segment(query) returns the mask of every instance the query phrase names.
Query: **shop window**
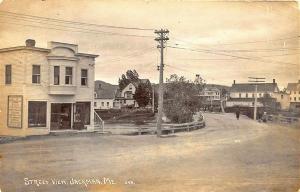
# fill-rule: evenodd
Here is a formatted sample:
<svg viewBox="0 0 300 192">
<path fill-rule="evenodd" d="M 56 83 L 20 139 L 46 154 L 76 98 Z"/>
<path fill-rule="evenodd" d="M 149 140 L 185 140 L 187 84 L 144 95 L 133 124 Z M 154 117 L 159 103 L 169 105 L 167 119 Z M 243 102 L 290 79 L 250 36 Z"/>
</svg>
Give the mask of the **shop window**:
<svg viewBox="0 0 300 192">
<path fill-rule="evenodd" d="M 66 67 L 65 70 L 65 84 L 67 85 L 71 85 L 72 83 L 72 69 L 73 71 L 72 67 Z"/>
<path fill-rule="evenodd" d="M 5 68 L 5 84 L 11 84 L 12 80 L 12 66 L 10 65 L 6 65 Z"/>
<path fill-rule="evenodd" d="M 54 66 L 54 85 L 59 85 L 60 83 L 60 67 L 58 66 Z"/>
<path fill-rule="evenodd" d="M 80 121 L 84 123 L 84 125 L 89 125 L 90 123 L 90 112 L 91 106 L 90 102 L 77 102 L 76 105 L 75 119 L 78 121 Z"/>
<path fill-rule="evenodd" d="M 86 69 L 81 69 L 81 85 L 83 86 L 87 86 L 88 76 L 88 70 Z"/>
<path fill-rule="evenodd" d="M 31 127 L 46 127 L 47 106 L 47 102 L 33 101 L 29 101 L 28 104 L 28 126 Z"/>
<path fill-rule="evenodd" d="M 40 84 L 40 65 L 33 65 L 32 68 L 32 83 L 36 84 Z"/>
</svg>

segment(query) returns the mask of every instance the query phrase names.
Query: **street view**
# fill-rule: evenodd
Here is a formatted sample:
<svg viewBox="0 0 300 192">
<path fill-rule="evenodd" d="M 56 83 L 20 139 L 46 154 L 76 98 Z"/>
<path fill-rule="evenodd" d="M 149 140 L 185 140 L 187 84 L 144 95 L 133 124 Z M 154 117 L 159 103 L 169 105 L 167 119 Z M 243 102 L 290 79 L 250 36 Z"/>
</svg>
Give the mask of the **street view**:
<svg viewBox="0 0 300 192">
<path fill-rule="evenodd" d="M 148 1 L 48 0 L 0 0 L 0 192 L 131 192 L 135 191 L 188 192 L 300 192 L 300 96 L 299 29 L 299 1 Z"/>
</svg>

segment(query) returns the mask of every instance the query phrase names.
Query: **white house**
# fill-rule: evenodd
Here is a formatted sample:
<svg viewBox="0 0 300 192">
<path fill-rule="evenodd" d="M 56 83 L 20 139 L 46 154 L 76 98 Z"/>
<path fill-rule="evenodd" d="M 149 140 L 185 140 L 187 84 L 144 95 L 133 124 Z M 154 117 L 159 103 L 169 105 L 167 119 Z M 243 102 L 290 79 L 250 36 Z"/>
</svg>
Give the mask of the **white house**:
<svg viewBox="0 0 300 192">
<path fill-rule="evenodd" d="M 118 89 L 119 86 L 117 85 L 112 85 L 108 83 L 103 82 L 98 80 L 99 81 L 95 81 L 95 91 L 94 108 L 99 110 L 102 109 L 106 109 L 104 110 L 111 109 L 120 109 L 121 107 L 120 102 L 115 99 Z"/>
<path fill-rule="evenodd" d="M 251 83 L 236 83 L 234 79 L 234 82 L 231 87 L 230 90 L 229 98 L 226 103 L 226 107 L 240 106 L 245 107 L 254 107 L 255 89 L 255 84 Z M 263 106 L 262 100 L 264 96 L 269 95 L 273 99 L 275 94 L 279 93 L 279 89 L 276 82 L 275 83 L 275 79 L 274 78 L 272 83 L 261 83 L 257 84 L 257 96 L 258 100 L 257 104 L 258 108 Z"/>
<path fill-rule="evenodd" d="M 137 107 L 138 107 L 138 104 L 133 97 L 136 91 L 136 90 L 141 83 L 147 84 L 151 85 L 150 81 L 147 79 L 139 79 L 139 80 L 132 82 L 131 82 L 121 90 L 118 90 L 117 94 L 116 95 L 116 101 L 119 101 L 122 107 L 130 106 Z"/>
<path fill-rule="evenodd" d="M 94 109 L 93 105 L 94 95 L 94 69 L 95 59 L 98 55 L 82 53 L 78 52 L 78 46 L 74 44 L 63 43 L 59 42 L 49 42 L 47 48 L 43 48 L 35 47 L 35 40 L 26 40 L 26 46 L 20 46 L 0 49 L 0 129 L 0 135 L 25 135 L 46 134 L 52 131 L 78 129 L 83 129 L 94 130 Z"/>
<path fill-rule="evenodd" d="M 300 111 L 300 81 L 299 79 L 298 83 L 288 83 L 287 90 L 288 95 L 289 93 L 290 99 L 290 108 L 293 110 Z"/>
</svg>

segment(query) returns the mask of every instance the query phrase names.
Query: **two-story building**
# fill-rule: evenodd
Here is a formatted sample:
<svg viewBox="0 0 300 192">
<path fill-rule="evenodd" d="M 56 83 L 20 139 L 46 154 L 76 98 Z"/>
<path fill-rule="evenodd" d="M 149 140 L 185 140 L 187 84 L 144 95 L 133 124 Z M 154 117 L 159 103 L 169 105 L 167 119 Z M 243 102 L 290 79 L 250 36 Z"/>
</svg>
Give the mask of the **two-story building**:
<svg viewBox="0 0 300 192">
<path fill-rule="evenodd" d="M 290 108 L 291 110 L 300 111 L 300 81 L 299 79 L 298 83 L 288 83 L 287 89 L 287 93 L 289 93 L 290 101 Z"/>
<path fill-rule="evenodd" d="M 78 46 L 74 44 L 55 42 L 49 42 L 47 48 L 43 48 L 35 47 L 35 40 L 26 40 L 26 46 L 20 46 L 0 49 L 0 96 L 1 100 L 0 105 L 0 135 L 24 135 L 46 134 L 52 131 L 62 130 L 81 129 L 93 130 L 94 114 L 93 99 L 94 101 L 94 69 L 95 59 L 98 55 L 82 53 L 78 52 Z"/>
<path fill-rule="evenodd" d="M 257 107 L 263 107 L 266 100 L 271 100 L 276 102 L 275 96 L 274 95 L 279 93 L 279 89 L 275 80 L 274 78 L 272 83 L 261 83 L 257 84 L 257 93 L 255 89 L 256 84 L 250 83 L 236 83 L 234 79 L 234 81 L 231 88 L 230 89 L 229 98 L 226 103 L 226 107 L 232 107 L 236 106 L 245 107 L 254 107 L 254 103 L 255 95 L 256 94 L 257 100 Z"/>
</svg>

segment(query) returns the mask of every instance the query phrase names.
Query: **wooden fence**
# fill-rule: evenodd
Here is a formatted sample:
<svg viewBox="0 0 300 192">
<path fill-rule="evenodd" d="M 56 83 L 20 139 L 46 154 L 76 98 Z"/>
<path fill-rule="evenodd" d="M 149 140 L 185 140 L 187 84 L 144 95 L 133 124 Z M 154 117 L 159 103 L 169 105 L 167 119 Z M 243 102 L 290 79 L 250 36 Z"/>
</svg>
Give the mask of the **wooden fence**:
<svg viewBox="0 0 300 192">
<path fill-rule="evenodd" d="M 300 121 L 299 118 L 295 117 L 289 117 L 274 115 L 268 115 L 267 117 L 267 121 L 269 121 L 277 123 L 287 123 L 291 124 L 294 123 L 298 123 Z"/>
<path fill-rule="evenodd" d="M 172 133 L 173 134 L 176 132 L 188 131 L 187 132 L 198 129 L 205 127 L 205 121 L 203 120 L 201 121 L 195 121 L 190 123 L 176 124 L 163 124 L 162 129 L 162 134 L 168 134 Z M 138 130 L 138 134 L 140 135 L 145 134 L 155 134 L 156 132 L 156 130 L 154 129 L 143 129 L 139 128 Z"/>
</svg>

